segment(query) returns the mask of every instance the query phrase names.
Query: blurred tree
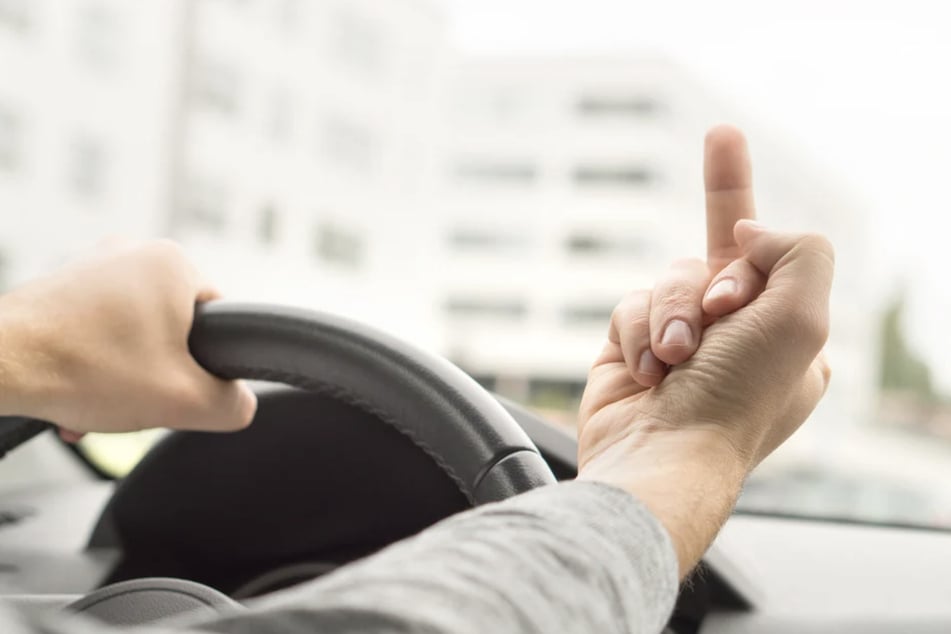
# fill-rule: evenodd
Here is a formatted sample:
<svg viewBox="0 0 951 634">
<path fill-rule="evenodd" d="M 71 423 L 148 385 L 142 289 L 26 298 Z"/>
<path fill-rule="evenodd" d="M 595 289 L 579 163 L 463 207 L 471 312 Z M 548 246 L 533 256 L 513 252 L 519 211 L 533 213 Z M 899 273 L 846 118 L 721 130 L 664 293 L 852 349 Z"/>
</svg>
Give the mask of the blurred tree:
<svg viewBox="0 0 951 634">
<path fill-rule="evenodd" d="M 900 391 L 910 393 L 930 402 L 936 398 L 932 383 L 930 368 L 907 345 L 902 328 L 902 316 L 905 305 L 904 295 L 899 295 L 887 308 L 882 320 L 881 333 L 881 369 L 880 386 L 883 391 Z"/>
</svg>

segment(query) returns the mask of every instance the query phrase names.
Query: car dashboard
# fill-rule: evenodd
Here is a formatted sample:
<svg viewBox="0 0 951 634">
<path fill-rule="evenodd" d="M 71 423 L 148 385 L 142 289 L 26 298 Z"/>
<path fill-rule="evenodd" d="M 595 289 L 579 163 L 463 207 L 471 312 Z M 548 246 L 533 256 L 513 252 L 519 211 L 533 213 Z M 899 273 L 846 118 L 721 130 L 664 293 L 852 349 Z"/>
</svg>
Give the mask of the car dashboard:
<svg viewBox="0 0 951 634">
<path fill-rule="evenodd" d="M 844 524 L 796 519 L 736 514 L 728 522 L 696 573 L 683 585 L 668 631 L 678 634 L 808 633 L 895 632 L 918 634 L 951 631 L 951 605 L 946 596 L 951 584 L 951 535 L 935 531 Z M 103 522 L 104 510 L 115 504 L 117 490 L 113 482 L 83 479 L 71 482 L 21 487 L 0 494 L 0 599 L 28 609 L 43 611 L 57 608 L 103 584 L 117 581 L 125 556 L 118 543 L 112 543 Z M 513 404 L 505 403 L 560 478 L 572 477 L 575 466 L 575 446 L 573 437 Z M 331 567 L 367 553 L 358 549 L 338 558 L 306 551 L 306 561 L 332 561 Z M 280 399 L 286 408 L 313 410 L 303 397 Z M 211 585 L 230 591 L 247 580 L 242 578 Z M 408 523 L 385 535 L 387 541 L 415 528 Z M 312 470 L 313 462 L 301 460 L 296 468 Z M 286 558 L 275 551 L 274 565 Z M 367 544 L 367 552 L 386 544 Z M 253 530 L 268 530 L 266 521 Z M 42 440 L 50 447 L 55 445 L 50 438 Z M 215 468 L 227 471 L 226 464 Z"/>
</svg>

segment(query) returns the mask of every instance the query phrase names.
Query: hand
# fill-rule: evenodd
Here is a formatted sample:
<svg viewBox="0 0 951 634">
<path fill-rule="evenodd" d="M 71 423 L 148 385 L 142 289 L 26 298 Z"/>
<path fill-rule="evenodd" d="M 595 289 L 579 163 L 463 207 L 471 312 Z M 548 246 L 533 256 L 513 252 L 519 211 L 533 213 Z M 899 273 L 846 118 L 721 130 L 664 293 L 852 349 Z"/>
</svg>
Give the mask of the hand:
<svg viewBox="0 0 951 634">
<path fill-rule="evenodd" d="M 256 397 L 243 382 L 219 380 L 202 369 L 189 353 L 188 340 L 196 303 L 216 298 L 217 292 L 203 281 L 177 245 L 168 241 L 155 241 L 136 246 L 126 245 L 72 265 L 0 297 L 0 414 L 26 416 L 48 420 L 60 426 L 66 437 L 75 437 L 84 432 L 124 432 L 156 427 L 216 431 L 237 430 L 250 424 L 256 409 Z"/>
<path fill-rule="evenodd" d="M 705 142 L 704 175 L 706 188 L 707 260 L 687 259 L 678 261 L 658 281 L 652 290 L 636 291 L 630 294 L 618 305 L 612 317 L 610 339 L 620 341 L 627 365 L 635 381 L 646 388 L 658 385 L 667 373 L 668 367 L 682 363 L 692 356 L 700 344 L 703 328 L 717 319 L 747 304 L 762 291 L 767 278 L 742 256 L 742 252 L 732 232 L 738 220 L 756 218 L 751 185 L 752 175 L 746 142 L 739 130 L 726 126 L 711 129 Z"/>
<path fill-rule="evenodd" d="M 736 224 L 730 244 L 722 240 L 717 221 L 731 214 L 752 217 L 749 165 L 743 140 L 736 132 L 719 129 L 708 136 L 706 168 L 710 263 L 719 269 L 709 289 L 726 279 L 738 280 L 735 293 L 718 297 L 709 290 L 702 303 L 712 313 L 738 303 L 741 307 L 707 327 L 694 355 L 649 389 L 631 371 L 631 355 L 642 351 L 623 337 L 643 335 L 644 323 L 622 332 L 614 318 L 607 345 L 592 368 L 582 404 L 579 432 L 579 477 L 611 483 L 638 495 L 666 526 L 678 552 L 682 575 L 691 569 L 727 517 L 748 472 L 783 441 L 804 421 L 826 389 L 830 373 L 820 353 L 828 332 L 828 299 L 833 267 L 832 247 L 821 236 L 775 233 L 745 219 Z M 743 306 L 744 288 L 755 288 L 759 278 L 766 280 L 765 291 L 752 293 L 748 305 Z"/>
</svg>

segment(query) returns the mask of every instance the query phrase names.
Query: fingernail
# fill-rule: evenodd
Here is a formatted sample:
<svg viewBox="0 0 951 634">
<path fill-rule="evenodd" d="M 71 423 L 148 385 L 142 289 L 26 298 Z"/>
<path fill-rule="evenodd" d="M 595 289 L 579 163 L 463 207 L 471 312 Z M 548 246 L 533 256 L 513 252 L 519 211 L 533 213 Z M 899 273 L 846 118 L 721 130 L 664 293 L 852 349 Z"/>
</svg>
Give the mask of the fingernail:
<svg viewBox="0 0 951 634">
<path fill-rule="evenodd" d="M 650 349 L 646 349 L 641 355 L 639 361 L 639 371 L 645 375 L 658 376 L 663 376 L 666 368 L 662 362 L 654 356 Z"/>
<path fill-rule="evenodd" d="M 687 323 L 679 319 L 675 319 L 668 324 L 662 336 L 661 342 L 663 345 L 678 346 L 689 346 L 692 341 L 692 333 L 690 328 Z"/>
<path fill-rule="evenodd" d="M 708 291 L 706 296 L 706 300 L 713 301 L 726 297 L 734 295 L 738 292 L 738 283 L 732 278 L 723 278 L 714 284 Z"/>
</svg>

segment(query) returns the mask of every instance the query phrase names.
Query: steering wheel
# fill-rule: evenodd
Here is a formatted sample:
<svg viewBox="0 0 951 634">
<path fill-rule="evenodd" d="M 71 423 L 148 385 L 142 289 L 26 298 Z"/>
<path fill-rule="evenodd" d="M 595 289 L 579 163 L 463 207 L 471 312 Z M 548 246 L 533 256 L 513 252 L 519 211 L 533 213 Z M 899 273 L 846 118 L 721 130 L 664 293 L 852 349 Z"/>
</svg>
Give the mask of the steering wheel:
<svg viewBox="0 0 951 634">
<path fill-rule="evenodd" d="M 447 361 L 365 325 L 335 315 L 289 307 L 215 301 L 197 307 L 189 342 L 193 357 L 212 374 L 227 379 L 252 379 L 278 382 L 320 393 L 363 408 L 404 435 L 438 464 L 473 505 L 497 501 L 556 480 L 531 441 L 501 404 L 466 374 Z M 52 426 L 47 422 L 20 418 L 0 421 L 0 456 Z"/>
<path fill-rule="evenodd" d="M 328 396 L 369 412 L 407 438 L 441 468 L 472 506 L 495 501 L 556 481 L 553 474 L 525 432 L 491 394 L 451 363 L 369 327 L 338 316 L 296 308 L 215 301 L 197 307 L 189 342 L 193 357 L 212 374 L 227 379 L 255 379 L 282 383 Z M 68 607 L 116 624 L 143 623 L 191 609 L 233 609 L 237 604 L 209 587 L 179 579 L 143 579 L 104 586 Z M 0 420 L 0 456 L 52 426 L 49 422 L 23 418 Z"/>
</svg>

